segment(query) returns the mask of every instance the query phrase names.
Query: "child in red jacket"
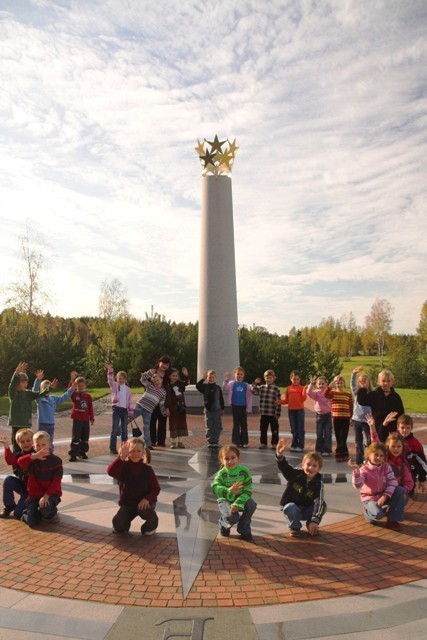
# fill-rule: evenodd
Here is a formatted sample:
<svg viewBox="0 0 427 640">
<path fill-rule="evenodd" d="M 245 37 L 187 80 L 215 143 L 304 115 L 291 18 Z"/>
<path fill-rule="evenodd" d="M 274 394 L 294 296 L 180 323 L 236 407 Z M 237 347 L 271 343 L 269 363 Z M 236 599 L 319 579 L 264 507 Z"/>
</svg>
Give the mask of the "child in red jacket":
<svg viewBox="0 0 427 640">
<path fill-rule="evenodd" d="M 71 416 L 73 420 L 72 436 L 69 454 L 69 462 L 75 462 L 77 458 L 88 459 L 87 453 L 89 449 L 89 445 L 90 425 L 94 425 L 94 416 L 93 403 L 91 395 L 85 391 L 86 387 L 86 382 L 84 377 L 76 377 L 73 384 L 75 391 L 72 393 L 71 398 L 73 405 Z"/>
</svg>

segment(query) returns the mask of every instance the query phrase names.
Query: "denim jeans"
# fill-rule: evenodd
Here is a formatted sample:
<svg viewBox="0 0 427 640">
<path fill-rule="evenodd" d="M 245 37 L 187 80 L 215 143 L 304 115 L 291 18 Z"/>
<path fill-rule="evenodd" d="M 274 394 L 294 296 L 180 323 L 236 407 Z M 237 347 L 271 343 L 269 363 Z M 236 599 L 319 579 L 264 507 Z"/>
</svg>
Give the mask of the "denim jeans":
<svg viewBox="0 0 427 640">
<path fill-rule="evenodd" d="M 162 414 L 158 404 L 151 415 L 150 428 L 150 440 L 152 444 L 156 444 L 160 446 L 165 446 L 167 427 L 167 417 Z"/>
<path fill-rule="evenodd" d="M 316 413 L 316 444 L 315 449 L 317 452 L 332 454 L 332 415 L 330 412 L 325 414 Z"/>
<path fill-rule="evenodd" d="M 37 526 L 42 519 L 48 521 L 52 519 L 56 514 L 58 510 L 57 507 L 60 501 L 59 496 L 54 495 L 49 498 L 47 507 L 40 507 L 38 498 L 31 499 L 26 505 L 22 514 L 21 520 L 31 527 Z"/>
<path fill-rule="evenodd" d="M 288 410 L 288 414 L 290 425 L 292 437 L 292 441 L 291 446 L 293 448 L 297 447 L 303 449 L 304 449 L 305 439 L 305 413 L 304 409 L 296 409 L 292 410 Z"/>
<path fill-rule="evenodd" d="M 352 422 L 354 430 L 355 437 L 356 453 L 356 463 L 360 465 L 363 463 L 364 457 L 364 445 L 363 440 L 365 435 L 366 446 L 369 446 L 371 443 L 370 426 L 365 422 L 357 421 L 353 420 Z"/>
<path fill-rule="evenodd" d="M 150 431 L 150 426 L 151 418 L 152 414 L 146 409 L 142 407 L 138 404 L 136 404 L 135 409 L 133 415 L 134 421 L 138 416 L 142 416 L 143 426 L 143 431 L 145 444 L 148 448 L 152 446 Z"/>
<path fill-rule="evenodd" d="M 54 435 L 54 431 L 55 425 L 53 424 L 43 423 L 39 423 L 38 425 L 38 429 L 42 431 L 44 431 L 49 434 L 51 442 L 51 445 L 50 450 L 53 454 L 54 448 L 54 443 L 53 445 Z"/>
<path fill-rule="evenodd" d="M 302 526 L 301 520 L 306 520 L 306 526 L 308 527 L 312 519 L 314 504 L 306 506 L 300 506 L 294 503 L 288 503 L 283 506 L 283 512 L 288 522 L 289 528 L 293 530 L 300 530 Z M 323 515 L 326 513 L 327 509 L 326 503 L 324 505 L 324 510 Z"/>
<path fill-rule="evenodd" d="M 13 475 L 7 475 L 3 481 L 3 502 L 5 506 L 14 507 L 14 517 L 21 520 L 22 513 L 25 507 L 25 501 L 28 497 L 28 493 L 22 485 L 18 477 Z M 15 503 L 15 498 L 14 493 L 17 493 L 20 497 L 17 503 Z"/>
<path fill-rule="evenodd" d="M 220 512 L 219 525 L 227 528 L 236 524 L 238 533 L 243 534 L 251 534 L 251 518 L 257 507 L 257 505 L 254 500 L 250 498 L 246 503 L 243 512 L 238 512 L 230 513 L 231 505 L 230 501 L 222 501 L 218 503 L 218 505 Z"/>
<path fill-rule="evenodd" d="M 128 415 L 128 410 L 124 407 L 113 407 L 112 412 L 112 429 L 110 437 L 110 450 L 116 450 L 117 444 L 117 437 L 121 436 L 121 441 L 124 442 L 128 439 L 127 427 Z"/>
<path fill-rule="evenodd" d="M 404 520 L 404 507 L 407 502 L 404 489 L 402 486 L 397 486 L 390 500 L 382 507 L 379 507 L 376 501 L 372 500 L 363 502 L 364 513 L 365 519 L 369 522 L 374 522 L 379 520 L 386 516 L 388 522 L 400 522 Z M 387 504 L 388 510 L 384 508 Z"/>
</svg>

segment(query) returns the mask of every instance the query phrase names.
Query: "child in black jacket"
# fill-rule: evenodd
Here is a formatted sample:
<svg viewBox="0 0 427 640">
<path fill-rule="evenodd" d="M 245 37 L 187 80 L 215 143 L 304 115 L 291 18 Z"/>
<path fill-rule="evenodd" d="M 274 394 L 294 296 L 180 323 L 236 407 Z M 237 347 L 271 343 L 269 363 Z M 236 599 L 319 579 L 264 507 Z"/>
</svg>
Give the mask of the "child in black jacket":
<svg viewBox="0 0 427 640">
<path fill-rule="evenodd" d="M 318 535 L 320 523 L 327 509 L 324 499 L 324 484 L 320 473 L 323 463 L 322 455 L 317 452 L 310 452 L 303 457 L 300 468 L 294 468 L 287 461 L 284 455 L 287 443 L 281 438 L 276 448 L 276 460 L 280 470 L 288 482 L 280 501 L 283 512 L 288 522 L 291 537 L 301 537 L 301 520 L 305 520 L 308 532 L 310 536 Z"/>
<path fill-rule="evenodd" d="M 221 387 L 216 382 L 217 379 L 215 371 L 211 370 L 204 373 L 203 377 L 196 385 L 197 390 L 204 395 L 204 412 L 207 444 L 208 448 L 218 449 L 219 445 L 219 438 L 222 431 L 222 422 L 221 418 L 224 407 L 224 401 Z"/>
</svg>

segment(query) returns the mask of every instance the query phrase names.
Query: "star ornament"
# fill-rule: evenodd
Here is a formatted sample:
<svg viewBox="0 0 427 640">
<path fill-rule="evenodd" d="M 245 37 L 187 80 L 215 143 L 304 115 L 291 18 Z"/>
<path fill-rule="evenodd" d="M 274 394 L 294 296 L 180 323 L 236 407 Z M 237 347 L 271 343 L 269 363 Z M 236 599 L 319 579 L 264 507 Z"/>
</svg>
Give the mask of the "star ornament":
<svg viewBox="0 0 427 640">
<path fill-rule="evenodd" d="M 211 173 L 216 176 L 220 174 L 227 174 L 231 173 L 236 153 L 239 148 L 236 144 L 236 138 L 232 143 L 228 139 L 220 141 L 217 134 L 212 141 L 206 139 L 202 142 L 197 138 L 198 145 L 195 149 L 201 161 L 204 175 Z"/>
</svg>

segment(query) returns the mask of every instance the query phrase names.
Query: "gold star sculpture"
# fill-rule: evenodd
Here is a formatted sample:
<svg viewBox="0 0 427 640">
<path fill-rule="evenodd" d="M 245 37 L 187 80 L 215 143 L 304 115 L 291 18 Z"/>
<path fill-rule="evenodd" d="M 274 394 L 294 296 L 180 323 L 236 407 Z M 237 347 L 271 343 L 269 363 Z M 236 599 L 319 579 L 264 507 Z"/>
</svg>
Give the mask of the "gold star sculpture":
<svg viewBox="0 0 427 640">
<path fill-rule="evenodd" d="M 230 174 L 232 170 L 236 153 L 239 147 L 236 144 L 236 139 L 231 143 L 228 139 L 220 141 L 217 134 L 211 142 L 205 138 L 202 143 L 198 138 L 197 142 L 198 144 L 195 149 L 202 164 L 203 171 L 203 175 L 212 174 L 216 176 L 223 174 Z"/>
</svg>

